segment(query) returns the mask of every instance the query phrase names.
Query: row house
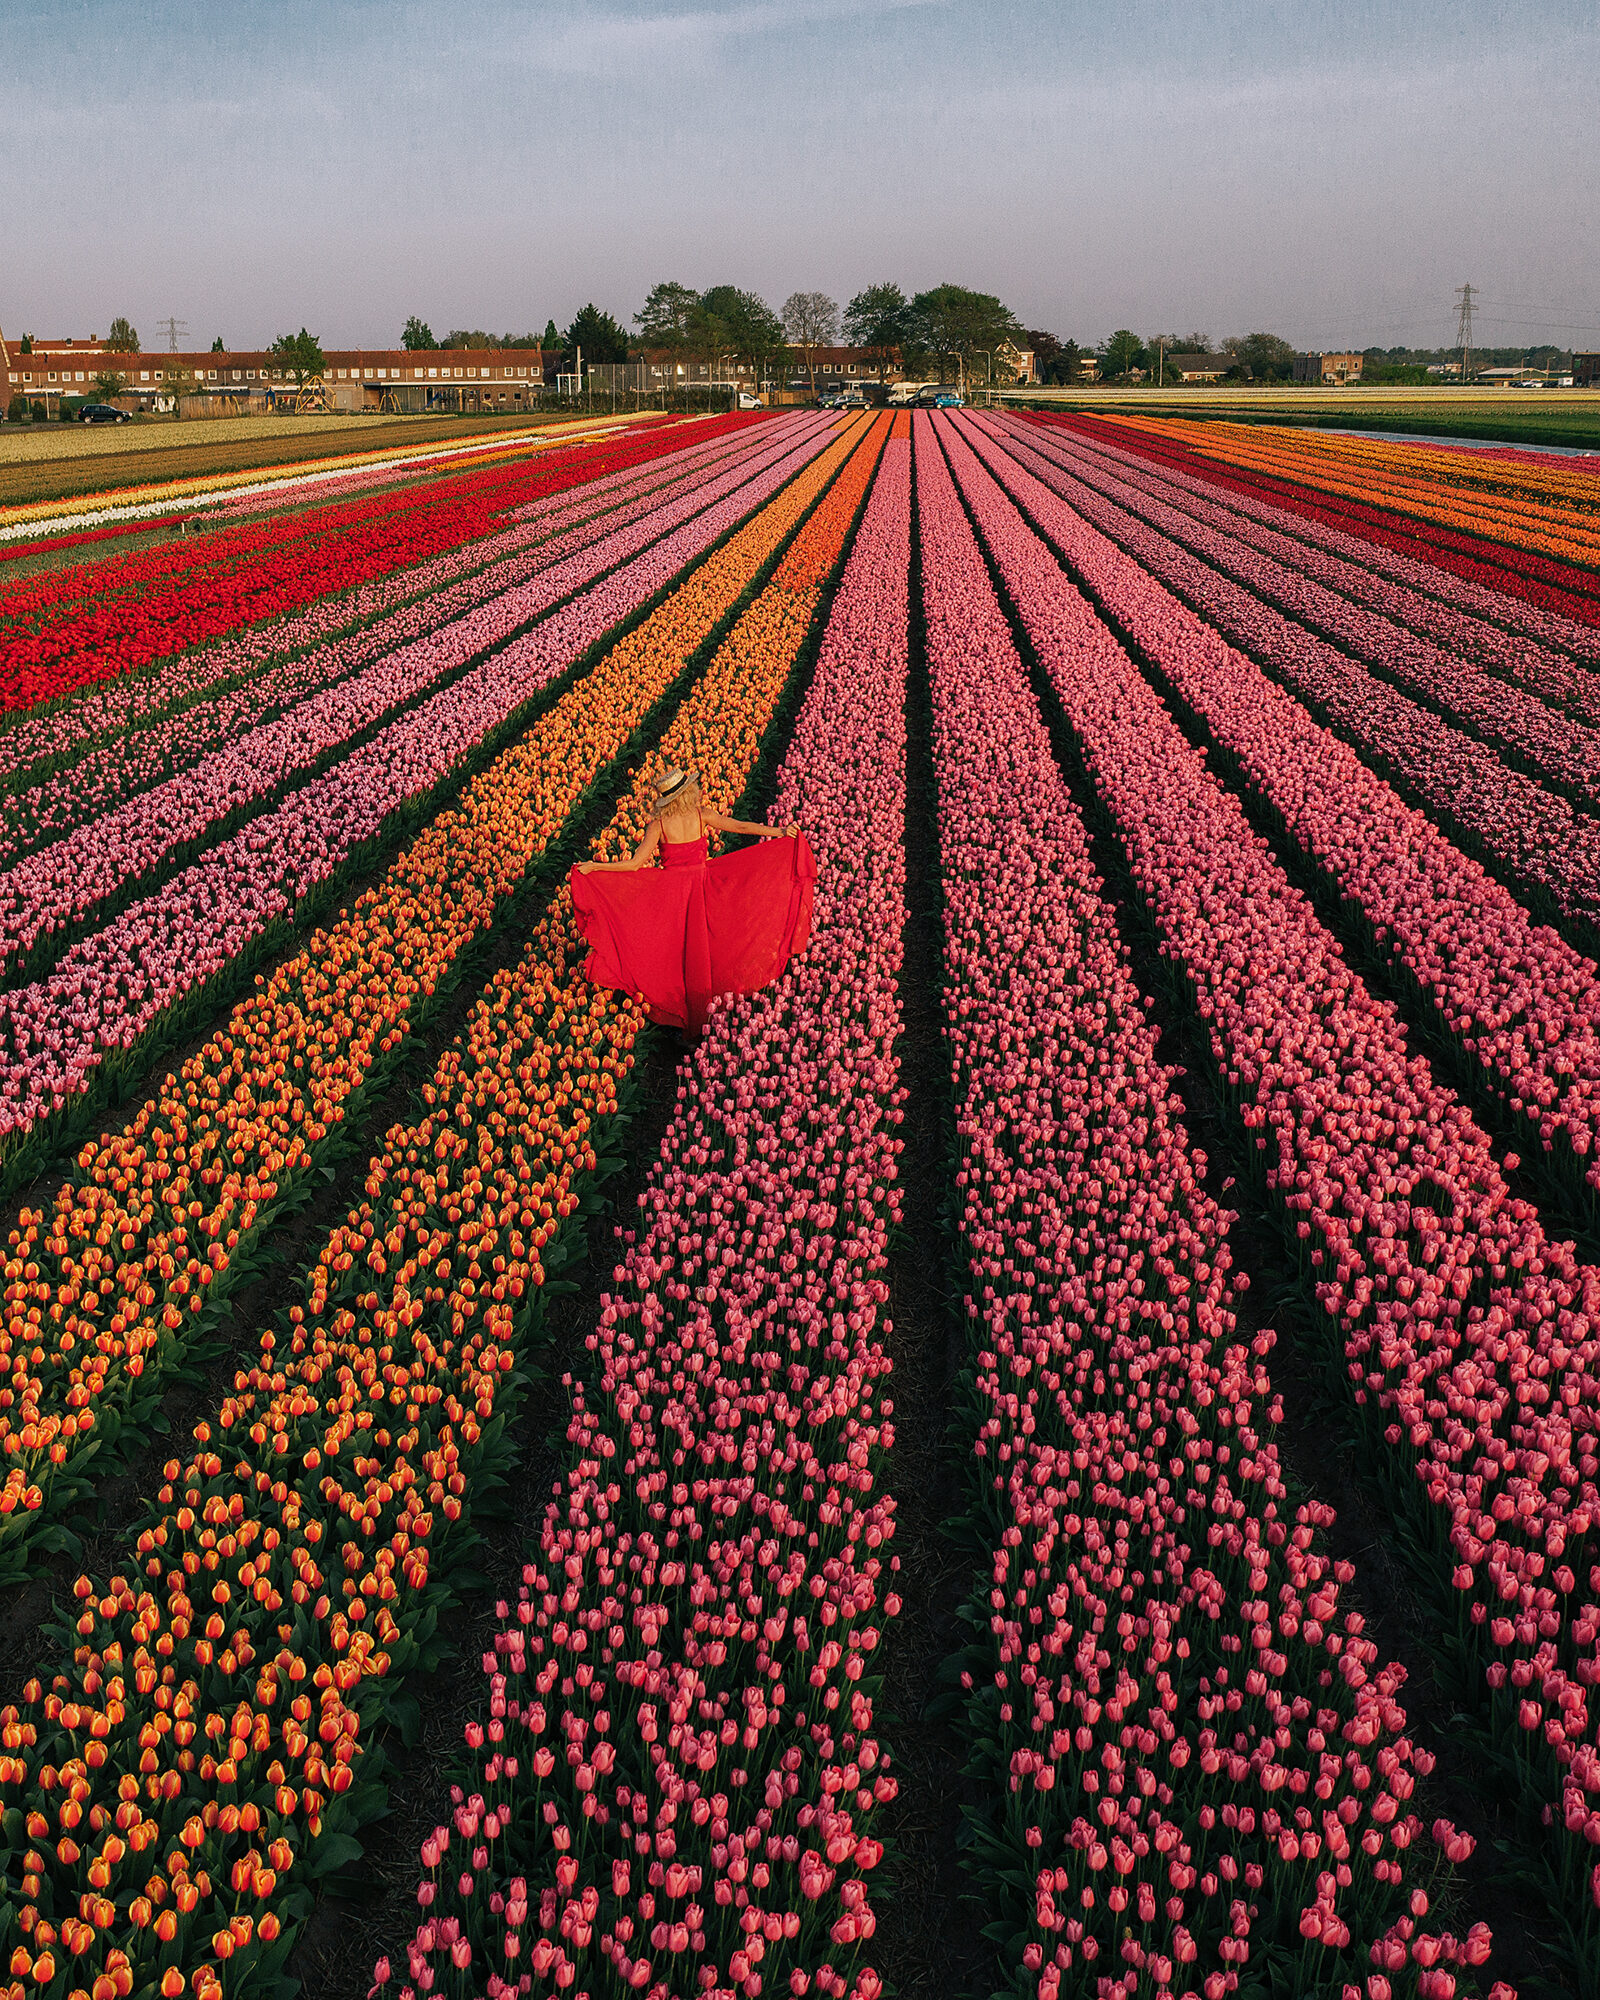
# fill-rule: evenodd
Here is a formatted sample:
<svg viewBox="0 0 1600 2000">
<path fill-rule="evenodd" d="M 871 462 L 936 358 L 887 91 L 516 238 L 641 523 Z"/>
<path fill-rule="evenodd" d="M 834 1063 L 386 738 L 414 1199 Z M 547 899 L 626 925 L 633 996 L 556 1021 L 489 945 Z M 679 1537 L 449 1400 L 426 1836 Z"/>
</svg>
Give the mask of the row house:
<svg viewBox="0 0 1600 2000">
<path fill-rule="evenodd" d="M 62 397 L 96 398 L 95 376 L 114 371 L 123 382 L 122 404 L 147 408 L 169 399 L 175 386 L 188 398 L 219 405 L 282 402 L 295 394 L 293 379 L 268 351 L 110 354 L 100 344 L 35 342 L 27 355 L 0 335 L 0 410 L 19 395 L 53 410 Z M 545 358 L 538 349 L 330 350 L 324 352 L 323 381 L 330 406 L 343 411 L 512 410 L 536 401 L 545 383 Z"/>
</svg>

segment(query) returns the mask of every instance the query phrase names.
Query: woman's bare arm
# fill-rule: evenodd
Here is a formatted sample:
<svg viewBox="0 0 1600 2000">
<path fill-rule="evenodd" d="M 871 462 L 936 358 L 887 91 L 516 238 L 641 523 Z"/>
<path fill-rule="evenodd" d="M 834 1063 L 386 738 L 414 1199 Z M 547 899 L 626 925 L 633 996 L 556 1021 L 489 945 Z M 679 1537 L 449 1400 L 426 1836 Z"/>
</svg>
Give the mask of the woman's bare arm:
<svg viewBox="0 0 1600 2000">
<path fill-rule="evenodd" d="M 800 831 L 798 824 L 770 826 L 728 818 L 716 813 L 703 810 L 701 816 L 704 825 L 724 832 L 762 837 L 795 837 Z"/>
<path fill-rule="evenodd" d="M 653 859 L 660 841 L 661 831 L 659 818 L 651 820 L 633 854 L 626 859 L 612 862 L 588 861 L 578 864 L 580 873 L 599 872 L 632 872 L 644 867 Z"/>
</svg>

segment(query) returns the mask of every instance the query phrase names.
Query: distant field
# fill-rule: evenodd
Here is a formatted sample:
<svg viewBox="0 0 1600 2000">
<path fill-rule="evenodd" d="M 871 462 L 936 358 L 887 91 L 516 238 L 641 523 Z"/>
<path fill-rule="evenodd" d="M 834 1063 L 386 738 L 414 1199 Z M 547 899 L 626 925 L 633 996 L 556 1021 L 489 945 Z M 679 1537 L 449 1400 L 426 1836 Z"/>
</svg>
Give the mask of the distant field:
<svg viewBox="0 0 1600 2000">
<path fill-rule="evenodd" d="M 1503 391 L 1450 388 L 1375 388 L 1345 391 L 1306 389 L 1070 389 L 1033 391 L 1023 401 L 1043 407 L 1106 411 L 1125 410 L 1206 420 L 1368 430 L 1600 449 L 1600 390 Z"/>
<path fill-rule="evenodd" d="M 297 462 L 348 451 L 376 451 L 573 420 L 570 412 L 547 415 L 387 418 L 352 416 L 251 417 L 108 426 L 54 425 L 0 427 L 0 506 L 114 490 L 121 487 Z"/>
</svg>

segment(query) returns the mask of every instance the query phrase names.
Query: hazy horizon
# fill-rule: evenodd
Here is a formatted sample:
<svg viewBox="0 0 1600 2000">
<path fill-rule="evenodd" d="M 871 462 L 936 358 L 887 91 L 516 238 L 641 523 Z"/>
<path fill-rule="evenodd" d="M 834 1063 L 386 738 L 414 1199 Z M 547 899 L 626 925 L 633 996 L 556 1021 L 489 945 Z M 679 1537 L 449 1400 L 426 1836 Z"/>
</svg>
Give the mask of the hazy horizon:
<svg viewBox="0 0 1600 2000">
<path fill-rule="evenodd" d="M 1479 343 L 1600 346 L 1600 249 L 1584 174 L 1600 85 L 1600 28 L 1548 0 L 1320 6 L 1154 0 L 1136 17 L 1046 0 L 762 0 L 682 6 L 592 0 L 556 7 L 463 0 L 446 14 L 405 0 L 38 0 L 6 25 L 13 103 L 0 143 L 13 214 L 0 276 L 0 325 L 10 337 L 99 333 L 125 313 L 151 348 L 166 314 L 188 321 L 187 345 L 257 346 L 304 322 L 329 345 L 395 344 L 410 312 L 433 326 L 534 332 L 592 301 L 627 323 L 654 281 L 749 286 L 778 306 L 792 289 L 850 293 L 890 277 L 910 291 L 949 279 L 999 294 L 1024 322 L 1091 345 L 1115 328 L 1279 332 L 1300 346 L 1439 345 L 1453 338 L 1453 290 L 1468 279 L 1480 294 Z"/>
</svg>

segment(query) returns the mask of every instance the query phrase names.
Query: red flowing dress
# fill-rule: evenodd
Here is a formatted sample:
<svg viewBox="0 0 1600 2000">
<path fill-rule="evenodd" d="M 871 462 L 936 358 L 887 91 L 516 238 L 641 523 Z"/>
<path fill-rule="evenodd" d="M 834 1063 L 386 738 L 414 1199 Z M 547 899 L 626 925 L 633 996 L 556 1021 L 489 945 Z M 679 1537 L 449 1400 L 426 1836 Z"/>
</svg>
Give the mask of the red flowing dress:
<svg viewBox="0 0 1600 2000">
<path fill-rule="evenodd" d="M 699 1034 L 714 995 L 757 992 L 781 975 L 790 958 L 804 949 L 810 934 L 815 863 L 805 835 L 766 838 L 742 849 L 709 858 L 704 833 L 696 840 L 659 843 L 660 869 L 582 873 L 575 867 L 569 879 L 579 926 L 590 947 L 585 973 L 593 983 L 629 993 L 643 1003 L 653 1021 Z"/>
</svg>

